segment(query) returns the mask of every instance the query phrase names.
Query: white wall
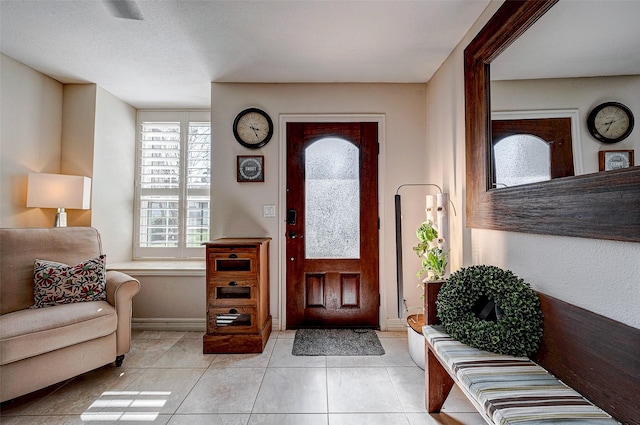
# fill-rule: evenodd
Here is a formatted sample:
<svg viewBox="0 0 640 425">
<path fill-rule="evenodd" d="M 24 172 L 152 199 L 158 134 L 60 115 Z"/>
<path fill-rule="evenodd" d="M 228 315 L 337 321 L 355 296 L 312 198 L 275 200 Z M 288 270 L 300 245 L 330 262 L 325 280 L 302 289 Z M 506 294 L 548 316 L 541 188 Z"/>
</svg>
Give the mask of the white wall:
<svg viewBox="0 0 640 425">
<path fill-rule="evenodd" d="M 640 274 L 640 244 L 620 242 L 526 234 L 465 228 L 464 213 L 453 218 L 455 256 L 461 260 L 460 265 L 491 264 L 511 270 L 532 285 L 534 289 L 635 327 L 640 327 L 640 286 L 637 281 Z M 463 205 L 466 187 L 464 154 L 465 144 L 463 50 L 502 2 L 494 1 L 427 85 L 427 97 L 428 147 L 444 153 L 445 166 L 439 169 L 430 168 L 430 178 L 443 178 L 445 185 L 454 196 L 456 206 Z M 441 147 L 442 140 L 446 140 L 451 146 Z M 427 158 L 429 166 L 435 162 Z M 459 207 L 458 211 L 464 211 L 464 207 Z"/>
<path fill-rule="evenodd" d="M 271 314 L 279 321 L 281 312 L 280 293 L 283 284 L 280 225 L 285 215 L 280 209 L 280 200 L 284 199 L 285 183 L 280 177 L 280 129 L 278 123 L 280 114 L 384 114 L 385 131 L 379 168 L 380 173 L 381 255 L 381 272 L 380 279 L 384 316 L 381 321 L 381 327 L 400 325 L 397 316 L 394 212 L 394 195 L 398 186 L 405 183 L 425 183 L 425 84 L 229 84 L 213 83 L 212 88 L 212 125 L 213 139 L 212 238 L 236 236 L 272 236 L 270 268 Z M 272 141 L 261 149 L 252 152 L 238 144 L 233 137 L 232 124 L 237 113 L 248 107 L 260 107 L 269 113 L 276 127 Z M 424 215 L 424 191 L 416 190 L 403 193 L 403 208 L 414 221 L 406 226 L 404 251 L 405 259 L 405 289 L 409 305 L 417 305 L 421 302 L 415 274 L 419 268 L 419 259 L 412 257 L 413 232 Z M 236 183 L 236 155 L 251 154 L 265 155 L 265 183 Z M 262 206 L 270 203 L 278 207 L 277 218 L 262 218 Z"/>
<path fill-rule="evenodd" d="M 60 173 L 61 141 L 61 124 L 63 97 L 63 88 L 62 84 L 0 53 L 0 74 L 1 78 L 0 95 L 0 120 L 1 124 L 0 151 L 0 227 L 52 227 L 56 210 L 50 209 L 26 208 L 27 182 L 28 172 Z"/>
<path fill-rule="evenodd" d="M 86 176 L 92 178 L 92 206 L 95 196 L 93 177 L 96 110 L 96 98 L 97 86 L 93 84 L 66 84 L 64 88 L 64 94 L 62 124 L 62 152 L 60 170 L 63 174 Z M 91 210 L 67 210 L 68 226 L 91 226 Z"/>
<path fill-rule="evenodd" d="M 133 324 L 138 328 L 160 330 L 206 330 L 206 281 L 203 270 L 192 272 L 177 269 L 177 271 L 165 272 L 161 275 L 156 271 L 147 272 L 143 271 L 129 270 L 123 270 L 141 282 L 141 291 L 133 298 Z"/>
<path fill-rule="evenodd" d="M 93 226 L 101 233 L 103 251 L 107 254 L 109 263 L 132 260 L 133 207 L 134 187 L 136 110 L 96 84 L 66 84 L 64 88 L 61 171 L 65 174 L 74 174 L 92 177 L 92 191 L 91 210 L 85 211 L 77 210 L 68 212 L 69 226 Z"/>
<path fill-rule="evenodd" d="M 26 208 L 27 175 L 31 172 L 74 174 L 92 177 L 92 210 L 68 210 L 68 225 L 73 226 L 85 225 L 95 227 L 101 232 L 103 247 L 111 262 L 131 260 L 132 242 L 133 181 L 135 146 L 135 109 L 94 84 L 74 84 L 64 85 L 4 55 L 0 55 L 1 92 L 0 187 L 0 227 L 52 227 L 55 214 L 55 209 Z"/>
<path fill-rule="evenodd" d="M 486 230 L 473 230 L 473 262 L 480 264 L 494 264 L 511 270 L 531 284 L 534 289 L 640 329 L 640 287 L 638 281 L 640 274 L 640 243 L 635 243 L 577 238 L 524 234 Z"/>
<path fill-rule="evenodd" d="M 453 206 L 449 213 L 450 271 L 454 271 L 467 264 L 471 249 L 470 233 L 465 226 L 465 154 L 464 97 L 463 62 L 461 52 L 455 51 L 432 78 L 427 85 L 427 154 L 425 158 L 425 165 L 428 181 L 442 181 L 443 190 L 448 193 Z"/>
<path fill-rule="evenodd" d="M 590 111 L 596 106 L 604 102 L 613 101 L 623 103 L 633 111 L 640 111 L 640 76 L 619 76 L 615 77 L 603 77 L 564 79 L 495 81 L 491 82 L 491 90 L 492 110 L 497 111 L 505 111 L 555 109 L 579 109 L 580 133 L 584 173 L 598 172 L 598 151 L 603 150 L 633 149 L 640 154 L 640 130 L 637 126 L 628 138 L 621 142 L 614 144 L 604 144 L 599 142 L 591 136 L 587 128 L 586 121 Z M 635 164 L 640 164 L 640 158 Z"/>
<path fill-rule="evenodd" d="M 91 225 L 101 233 L 103 248 L 109 263 L 132 260 L 134 192 L 136 110 L 99 86 L 97 90 L 94 146 L 92 191 L 95 195 L 92 200 L 92 218 Z"/>
</svg>

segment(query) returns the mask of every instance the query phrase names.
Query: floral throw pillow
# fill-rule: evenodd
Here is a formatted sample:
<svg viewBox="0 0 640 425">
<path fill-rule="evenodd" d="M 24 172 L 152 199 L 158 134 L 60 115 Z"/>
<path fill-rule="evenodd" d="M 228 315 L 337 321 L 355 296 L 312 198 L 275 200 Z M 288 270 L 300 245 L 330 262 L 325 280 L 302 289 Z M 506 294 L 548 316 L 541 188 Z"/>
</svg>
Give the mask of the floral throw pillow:
<svg viewBox="0 0 640 425">
<path fill-rule="evenodd" d="M 31 308 L 39 308 L 63 304 L 91 301 L 106 301 L 106 272 L 105 268 L 106 256 L 102 255 L 99 257 L 84 261 L 76 265 L 72 266 L 61 263 L 36 259 L 34 269 L 34 304 Z"/>
</svg>

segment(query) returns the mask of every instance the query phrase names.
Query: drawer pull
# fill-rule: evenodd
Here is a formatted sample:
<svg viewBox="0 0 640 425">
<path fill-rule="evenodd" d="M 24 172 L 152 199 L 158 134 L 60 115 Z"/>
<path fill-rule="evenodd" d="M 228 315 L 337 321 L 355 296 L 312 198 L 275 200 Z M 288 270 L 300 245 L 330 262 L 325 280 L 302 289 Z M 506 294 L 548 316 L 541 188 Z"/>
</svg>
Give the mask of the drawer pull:
<svg viewBox="0 0 640 425">
<path fill-rule="evenodd" d="M 238 258 L 237 254 L 236 254 L 233 253 L 229 255 L 229 258 Z"/>
<path fill-rule="evenodd" d="M 230 281 L 228 284 L 228 286 L 238 286 L 238 283 L 235 281 Z"/>
<path fill-rule="evenodd" d="M 230 309 L 229 312 L 229 314 L 237 314 L 237 310 L 235 309 Z"/>
</svg>

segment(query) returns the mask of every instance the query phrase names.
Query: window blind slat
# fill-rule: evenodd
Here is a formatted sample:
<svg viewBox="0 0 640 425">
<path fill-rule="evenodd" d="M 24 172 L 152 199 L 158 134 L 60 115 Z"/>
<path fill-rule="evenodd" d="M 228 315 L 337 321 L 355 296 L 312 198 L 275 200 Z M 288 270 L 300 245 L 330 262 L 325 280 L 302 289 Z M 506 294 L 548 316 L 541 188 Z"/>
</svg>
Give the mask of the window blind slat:
<svg viewBox="0 0 640 425">
<path fill-rule="evenodd" d="M 138 232 L 137 256 L 153 256 L 169 258 L 179 252 L 178 257 L 184 257 L 189 250 L 200 249 L 202 242 L 209 240 L 210 205 L 211 130 L 209 122 L 189 122 L 178 120 L 144 122 L 140 123 L 140 140 L 138 152 L 138 217 L 137 221 Z M 176 113 L 184 118 L 188 113 Z M 180 133 L 182 128 L 185 134 Z"/>
</svg>

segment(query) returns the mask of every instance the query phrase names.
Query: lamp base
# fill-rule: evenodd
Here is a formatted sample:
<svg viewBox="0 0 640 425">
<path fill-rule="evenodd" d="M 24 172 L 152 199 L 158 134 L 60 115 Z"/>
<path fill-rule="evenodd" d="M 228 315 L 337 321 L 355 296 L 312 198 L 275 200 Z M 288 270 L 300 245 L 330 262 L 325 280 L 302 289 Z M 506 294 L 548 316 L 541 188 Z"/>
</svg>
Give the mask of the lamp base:
<svg viewBox="0 0 640 425">
<path fill-rule="evenodd" d="M 67 227 L 67 214 L 64 208 L 58 208 L 58 210 L 56 214 L 54 226 L 57 227 Z"/>
</svg>

